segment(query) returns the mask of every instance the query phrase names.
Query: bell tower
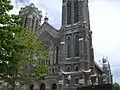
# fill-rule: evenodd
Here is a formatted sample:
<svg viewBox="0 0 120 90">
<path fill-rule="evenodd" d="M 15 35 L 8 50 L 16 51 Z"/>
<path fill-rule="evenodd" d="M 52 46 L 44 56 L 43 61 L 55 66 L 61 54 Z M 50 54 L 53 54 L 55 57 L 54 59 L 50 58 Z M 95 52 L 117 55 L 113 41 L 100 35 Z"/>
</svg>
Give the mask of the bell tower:
<svg viewBox="0 0 120 90">
<path fill-rule="evenodd" d="M 81 82 L 79 84 L 84 85 L 89 85 L 90 83 L 90 74 L 92 71 L 92 75 L 95 71 L 94 70 L 94 51 L 92 45 L 92 31 L 90 31 L 89 11 L 88 8 L 88 0 L 63 0 L 62 5 L 62 18 L 61 39 L 61 47 L 60 51 L 61 51 L 60 59 L 60 63 L 63 63 L 62 67 L 60 67 L 60 69 L 66 72 L 69 72 L 69 76 L 70 75 L 73 77 L 71 81 L 75 82 L 74 81 L 76 79 L 76 83 L 78 85 L 77 80 L 81 80 Z M 76 73 L 79 75 L 75 76 L 71 74 L 75 73 L 78 72 Z M 67 78 L 67 75 L 66 76 Z"/>
<path fill-rule="evenodd" d="M 88 0 L 63 0 L 62 5 L 62 26 L 72 25 L 72 24 L 80 22 L 79 23 L 87 22 L 86 23 L 87 27 L 90 29 L 89 13 L 88 6 Z"/>
<path fill-rule="evenodd" d="M 19 12 L 20 18 L 21 16 L 21 22 L 22 20 L 21 26 L 26 27 L 30 27 L 34 34 L 37 34 L 34 36 L 38 37 L 39 27 L 40 29 L 42 17 L 42 12 L 38 10 L 38 7 L 37 9 L 33 3 L 31 3 L 31 4 L 23 8 L 21 8 L 21 10 Z"/>
</svg>

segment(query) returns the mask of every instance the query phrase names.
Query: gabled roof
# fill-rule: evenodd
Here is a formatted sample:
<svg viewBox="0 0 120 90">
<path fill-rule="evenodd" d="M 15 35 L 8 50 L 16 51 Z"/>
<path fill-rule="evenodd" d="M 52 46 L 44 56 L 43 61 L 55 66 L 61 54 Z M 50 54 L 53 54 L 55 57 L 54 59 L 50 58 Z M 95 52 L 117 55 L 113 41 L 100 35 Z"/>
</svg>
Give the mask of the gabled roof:
<svg viewBox="0 0 120 90">
<path fill-rule="evenodd" d="M 57 29 L 56 29 L 52 26 L 46 22 L 44 22 L 40 28 L 40 30 L 45 31 L 46 31 L 52 36 L 56 38 L 59 36 L 59 33 Z"/>
<path fill-rule="evenodd" d="M 102 72 L 103 72 L 103 69 L 94 61 L 96 67 Z"/>
</svg>

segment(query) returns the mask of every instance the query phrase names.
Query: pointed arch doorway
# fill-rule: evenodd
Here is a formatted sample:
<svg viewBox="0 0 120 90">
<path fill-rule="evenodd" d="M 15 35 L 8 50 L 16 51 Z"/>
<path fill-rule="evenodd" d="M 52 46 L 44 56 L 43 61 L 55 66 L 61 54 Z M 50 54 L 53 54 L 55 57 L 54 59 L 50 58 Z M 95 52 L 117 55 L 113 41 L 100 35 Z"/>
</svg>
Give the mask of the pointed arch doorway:
<svg viewBox="0 0 120 90">
<path fill-rule="evenodd" d="M 40 90 L 45 90 L 45 84 L 43 82 L 40 86 Z"/>
<path fill-rule="evenodd" d="M 55 84 L 52 85 L 52 90 L 57 90 L 57 85 Z"/>
</svg>

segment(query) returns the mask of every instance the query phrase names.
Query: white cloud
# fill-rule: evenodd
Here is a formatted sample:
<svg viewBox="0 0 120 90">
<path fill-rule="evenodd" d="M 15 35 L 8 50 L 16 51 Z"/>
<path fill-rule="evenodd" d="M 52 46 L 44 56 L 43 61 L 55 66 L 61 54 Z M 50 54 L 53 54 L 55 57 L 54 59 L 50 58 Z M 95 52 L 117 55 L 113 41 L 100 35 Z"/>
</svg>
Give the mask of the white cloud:
<svg viewBox="0 0 120 90">
<path fill-rule="evenodd" d="M 111 3 L 107 2 L 107 3 L 99 1 L 100 2 L 95 2 L 91 4 L 90 8 L 91 24 L 91 29 L 93 32 L 93 42 L 95 50 L 105 54 L 108 55 L 114 54 L 112 53 L 114 52 L 115 54 L 117 48 L 116 48 L 120 43 L 118 40 L 119 36 L 120 38 L 119 33 L 119 22 L 120 18 L 117 17 L 120 15 L 120 12 L 116 11 L 120 8 L 115 7 L 114 4 L 111 6 L 110 7 Z"/>
<path fill-rule="evenodd" d="M 112 67 L 112 71 L 115 79 L 113 80 L 119 82 L 120 80 L 120 78 L 118 76 L 120 72 L 120 66 L 119 68 L 120 62 L 119 58 L 120 58 L 119 52 L 120 48 L 120 40 L 119 42 L 120 34 L 119 36 L 120 32 L 119 22 L 120 20 L 120 10 L 119 12 L 120 5 L 120 1 L 116 0 L 109 0 L 111 1 L 105 0 L 96 0 L 95 2 L 95 0 L 89 3 L 91 4 L 89 5 L 90 9 L 91 28 L 91 29 L 93 32 L 93 42 L 95 53 L 95 59 L 98 60 L 104 55 L 104 56 L 108 56 L 108 58 Z"/>
</svg>

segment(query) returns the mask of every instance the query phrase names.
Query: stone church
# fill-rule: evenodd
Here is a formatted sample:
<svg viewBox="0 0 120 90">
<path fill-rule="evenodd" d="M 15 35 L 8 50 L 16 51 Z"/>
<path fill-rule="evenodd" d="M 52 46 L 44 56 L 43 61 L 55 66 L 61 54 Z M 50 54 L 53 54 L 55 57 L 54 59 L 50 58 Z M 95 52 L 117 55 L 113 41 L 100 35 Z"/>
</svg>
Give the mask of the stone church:
<svg viewBox="0 0 120 90">
<path fill-rule="evenodd" d="M 21 9 L 19 13 L 22 19 L 22 21 L 21 25 L 24 27 L 30 26 L 32 29 L 37 39 L 42 31 L 43 40 L 45 44 L 47 44 L 52 53 L 52 56 L 43 62 L 40 63 L 43 65 L 47 65 L 51 67 L 51 73 L 48 73 L 44 75 L 46 76 L 45 80 L 41 80 L 38 85 L 34 87 L 34 89 L 41 90 L 79 90 L 80 87 L 91 85 L 96 85 L 103 84 L 112 83 L 112 76 L 109 63 L 107 59 L 103 58 L 103 66 L 102 68 L 95 62 L 94 57 L 94 51 L 92 43 L 92 32 L 90 29 L 89 9 L 88 8 L 88 0 L 62 0 L 62 24 L 60 30 L 55 29 L 55 28 L 48 23 L 48 17 L 44 17 L 44 22 L 45 23 L 41 24 L 42 18 L 42 12 L 37 9 L 34 5 L 35 4 L 31 4 Z"/>
</svg>

